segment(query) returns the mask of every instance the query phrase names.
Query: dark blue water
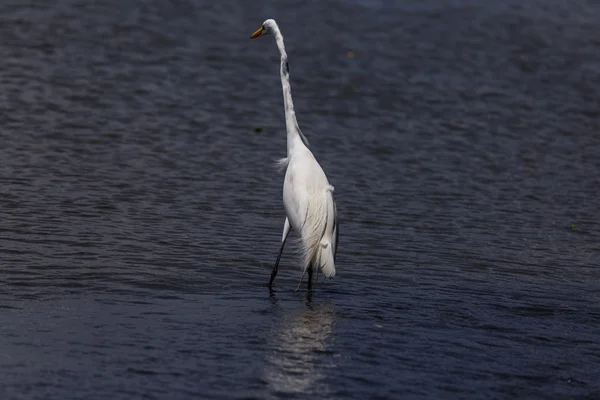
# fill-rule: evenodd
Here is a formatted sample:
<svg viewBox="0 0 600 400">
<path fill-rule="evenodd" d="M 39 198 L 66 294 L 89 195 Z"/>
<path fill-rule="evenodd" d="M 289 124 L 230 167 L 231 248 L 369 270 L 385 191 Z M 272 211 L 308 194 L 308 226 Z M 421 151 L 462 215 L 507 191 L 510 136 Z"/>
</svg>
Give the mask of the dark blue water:
<svg viewBox="0 0 600 400">
<path fill-rule="evenodd" d="M 567 399 L 600 397 L 600 204 L 600 3 L 590 0 L 460 1 L 194 1 L 37 1 L 0 4 L 0 399 L 459 399 Z M 336 191 L 341 230 L 336 277 L 309 293 L 294 290 L 300 275 L 292 247 L 286 248 L 273 296 L 265 286 L 278 250 L 284 218 L 281 196 L 283 176 L 273 168 L 273 161 L 285 155 L 285 133 L 277 51 L 271 36 L 252 41 L 247 38 L 267 18 L 276 18 L 285 36 L 299 123 Z"/>
</svg>

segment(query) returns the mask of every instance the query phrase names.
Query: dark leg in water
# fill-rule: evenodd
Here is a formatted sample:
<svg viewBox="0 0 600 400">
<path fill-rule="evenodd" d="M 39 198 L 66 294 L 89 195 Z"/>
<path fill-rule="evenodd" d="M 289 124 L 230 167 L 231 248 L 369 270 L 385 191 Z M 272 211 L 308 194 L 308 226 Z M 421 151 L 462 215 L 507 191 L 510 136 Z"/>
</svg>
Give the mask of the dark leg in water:
<svg viewBox="0 0 600 400">
<path fill-rule="evenodd" d="M 287 235 L 286 235 L 282 243 L 275 263 L 273 267 L 269 283 L 269 288 L 271 288 L 276 275 L 277 275 L 279 262 L 287 239 Z"/>
<path fill-rule="evenodd" d="M 312 265 L 309 265 L 308 270 L 308 291 L 311 291 L 312 289 L 312 276 L 313 274 Z"/>
</svg>

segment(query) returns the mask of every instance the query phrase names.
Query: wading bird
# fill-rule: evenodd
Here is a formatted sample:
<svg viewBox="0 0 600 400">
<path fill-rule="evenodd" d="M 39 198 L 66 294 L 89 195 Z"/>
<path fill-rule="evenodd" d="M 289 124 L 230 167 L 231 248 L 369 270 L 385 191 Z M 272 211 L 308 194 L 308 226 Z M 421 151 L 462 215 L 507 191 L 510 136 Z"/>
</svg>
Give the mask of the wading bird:
<svg viewBox="0 0 600 400">
<path fill-rule="evenodd" d="M 283 37 L 277 24 L 273 19 L 267 19 L 258 30 L 251 35 L 251 39 L 269 34 L 273 35 L 281 55 L 280 74 L 283 94 L 287 136 L 287 157 L 279 161 L 279 165 L 286 170 L 283 188 L 283 202 L 286 213 L 281 246 L 270 277 L 269 288 L 271 288 L 277 272 L 282 252 L 291 229 L 300 237 L 300 247 L 302 254 L 302 275 L 298 288 L 308 270 L 308 290 L 312 289 L 312 279 L 313 271 L 331 279 L 335 274 L 335 258 L 337 250 L 339 230 L 336 206 L 333 196 L 334 188 L 329 183 L 323 170 L 309 149 L 307 140 L 299 128 L 294 109 L 290 87 L 288 58 L 284 45 Z"/>
</svg>

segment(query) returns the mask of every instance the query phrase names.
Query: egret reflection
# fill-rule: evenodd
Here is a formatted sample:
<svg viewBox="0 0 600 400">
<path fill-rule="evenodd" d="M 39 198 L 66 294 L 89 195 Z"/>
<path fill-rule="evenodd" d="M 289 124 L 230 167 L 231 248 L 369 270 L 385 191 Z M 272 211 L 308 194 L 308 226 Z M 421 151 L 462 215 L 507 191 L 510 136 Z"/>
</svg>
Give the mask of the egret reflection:
<svg viewBox="0 0 600 400">
<path fill-rule="evenodd" d="M 327 350 L 327 339 L 331 336 L 334 326 L 335 315 L 333 303 L 328 302 L 321 303 L 311 303 L 308 309 L 292 317 L 287 317 L 278 325 L 274 328 L 274 332 L 270 336 L 269 351 L 266 358 L 265 369 L 265 378 L 272 393 L 305 394 L 317 392 L 322 396 L 329 392 L 327 381 L 327 370 L 333 367 L 332 356 Z"/>
</svg>

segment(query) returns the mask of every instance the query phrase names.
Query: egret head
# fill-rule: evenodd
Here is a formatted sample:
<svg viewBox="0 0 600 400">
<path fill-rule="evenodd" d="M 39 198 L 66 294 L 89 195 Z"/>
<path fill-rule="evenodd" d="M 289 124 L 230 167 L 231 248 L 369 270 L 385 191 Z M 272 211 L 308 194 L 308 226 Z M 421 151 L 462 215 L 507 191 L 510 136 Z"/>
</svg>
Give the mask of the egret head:
<svg viewBox="0 0 600 400">
<path fill-rule="evenodd" d="M 261 36 L 273 33 L 274 29 L 278 26 L 277 25 L 273 19 L 266 19 L 260 28 L 252 34 L 250 38 L 253 39 L 258 37 Z"/>
</svg>

